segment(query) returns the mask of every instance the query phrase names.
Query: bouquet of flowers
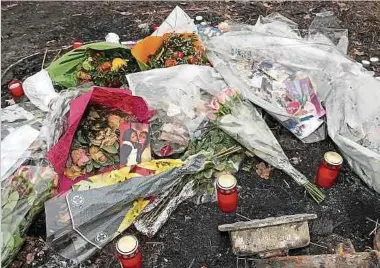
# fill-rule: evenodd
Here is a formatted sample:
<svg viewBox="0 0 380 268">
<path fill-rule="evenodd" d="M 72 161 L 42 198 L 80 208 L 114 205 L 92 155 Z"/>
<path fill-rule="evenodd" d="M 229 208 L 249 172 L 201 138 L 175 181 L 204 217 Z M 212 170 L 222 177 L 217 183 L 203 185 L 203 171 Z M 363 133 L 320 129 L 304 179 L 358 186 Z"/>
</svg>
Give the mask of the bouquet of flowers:
<svg viewBox="0 0 380 268">
<path fill-rule="evenodd" d="M 1 196 L 2 212 L 1 226 L 2 224 L 2 250 L 1 254 L 2 258 L 1 264 L 5 267 L 10 264 L 12 260 L 24 242 L 24 237 L 35 216 L 40 212 L 43 207 L 44 203 L 51 195 L 55 193 L 55 188 L 58 182 L 58 178 L 54 170 L 48 167 L 26 166 L 21 166 L 14 174 L 2 182 L 2 191 Z"/>
<path fill-rule="evenodd" d="M 227 89 L 211 99 L 209 106 L 208 117 L 212 120 L 224 131 L 232 137 L 247 149 L 271 165 L 282 170 L 293 178 L 299 185 L 303 186 L 315 201 L 319 203 L 324 200 L 324 194 L 302 174 L 291 165 L 287 157 L 283 151 L 280 145 L 260 115 L 256 110 L 251 103 L 242 100 L 238 91 L 233 89 Z"/>
<path fill-rule="evenodd" d="M 204 51 L 198 38 L 195 33 L 178 33 L 170 32 L 172 33 L 167 33 L 162 36 L 149 36 L 140 42 L 132 49 L 132 53 L 139 63 L 140 67 L 144 70 L 158 68 L 170 67 L 182 64 L 211 65 L 206 58 Z"/>
<path fill-rule="evenodd" d="M 118 88 L 127 82 L 125 74 L 139 71 L 138 65 L 135 59 L 133 58 L 129 49 L 121 45 L 102 42 L 85 45 L 71 51 L 55 61 L 47 68 L 52 81 L 64 87 L 73 87 L 85 83 L 90 82 L 98 86 L 103 86 L 107 87 Z"/>
<path fill-rule="evenodd" d="M 70 151 L 70 155 L 67 162 L 64 174 L 71 179 L 75 179 L 86 173 L 96 172 L 105 167 L 113 165 L 116 169 L 119 164 L 119 138 L 120 132 L 119 127 L 123 121 L 131 121 L 132 117 L 127 114 L 117 110 L 111 111 L 105 107 L 98 105 L 92 105 L 89 108 L 87 113 L 82 120 L 76 132 Z"/>
</svg>

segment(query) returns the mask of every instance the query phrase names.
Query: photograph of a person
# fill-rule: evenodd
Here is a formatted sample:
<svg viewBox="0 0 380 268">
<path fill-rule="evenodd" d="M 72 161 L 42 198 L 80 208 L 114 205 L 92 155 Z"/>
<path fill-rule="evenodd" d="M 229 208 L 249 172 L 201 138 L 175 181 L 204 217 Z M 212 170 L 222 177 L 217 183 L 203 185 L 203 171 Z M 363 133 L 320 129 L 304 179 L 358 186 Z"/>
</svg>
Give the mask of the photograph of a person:
<svg viewBox="0 0 380 268">
<path fill-rule="evenodd" d="M 143 162 L 151 160 L 151 152 L 149 138 L 149 125 L 142 123 L 134 123 L 126 122 L 121 125 L 120 130 L 120 166 L 129 166 L 137 164 Z"/>
</svg>

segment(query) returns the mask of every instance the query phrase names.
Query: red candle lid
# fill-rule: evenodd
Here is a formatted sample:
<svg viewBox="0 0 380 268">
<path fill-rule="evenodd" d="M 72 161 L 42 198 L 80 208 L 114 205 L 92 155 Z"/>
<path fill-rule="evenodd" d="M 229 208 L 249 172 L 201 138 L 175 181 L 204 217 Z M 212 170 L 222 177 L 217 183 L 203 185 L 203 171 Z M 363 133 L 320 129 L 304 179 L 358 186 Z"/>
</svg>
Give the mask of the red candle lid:
<svg viewBox="0 0 380 268">
<path fill-rule="evenodd" d="M 217 180 L 217 186 L 222 189 L 224 190 L 228 190 L 232 189 L 237 185 L 237 181 L 235 177 L 233 175 L 229 174 L 223 174 L 225 175 L 221 175 Z"/>
<path fill-rule="evenodd" d="M 128 235 L 119 239 L 116 245 L 117 252 L 123 255 L 132 254 L 138 247 L 138 241 L 136 237 L 132 235 Z"/>
<path fill-rule="evenodd" d="M 328 164 L 333 165 L 338 165 L 342 164 L 343 160 L 342 156 L 335 152 L 333 152 L 329 151 L 331 152 L 326 152 L 324 155 L 324 159 Z"/>
</svg>

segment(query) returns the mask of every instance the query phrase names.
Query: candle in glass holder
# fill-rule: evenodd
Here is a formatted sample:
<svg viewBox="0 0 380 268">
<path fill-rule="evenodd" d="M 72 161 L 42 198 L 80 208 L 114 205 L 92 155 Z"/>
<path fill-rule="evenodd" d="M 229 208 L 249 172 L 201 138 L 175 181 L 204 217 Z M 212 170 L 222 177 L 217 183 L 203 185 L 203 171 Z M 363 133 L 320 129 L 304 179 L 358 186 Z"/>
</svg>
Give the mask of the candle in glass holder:
<svg viewBox="0 0 380 268">
<path fill-rule="evenodd" d="M 24 94 L 23 87 L 21 82 L 17 80 L 11 80 L 13 81 L 9 82 L 8 87 L 10 94 L 15 98 L 19 98 L 23 96 Z"/>
<path fill-rule="evenodd" d="M 138 241 L 136 237 L 131 235 L 127 235 L 119 239 L 116 245 L 118 259 L 120 260 L 121 266 L 123 268 L 142 268 L 142 256 L 141 251 L 139 247 Z"/>
<path fill-rule="evenodd" d="M 82 42 L 77 41 L 75 42 L 74 42 L 72 46 L 74 50 L 75 49 L 80 47 L 84 44 Z"/>
<path fill-rule="evenodd" d="M 237 205 L 238 196 L 237 195 L 237 181 L 235 177 L 230 174 L 224 174 L 226 175 L 221 175 L 217 180 L 217 200 L 218 206 L 221 211 L 225 213 L 230 213 L 236 211 Z"/>
<path fill-rule="evenodd" d="M 319 167 L 318 172 L 316 179 L 316 184 L 319 186 L 327 189 L 332 187 L 335 182 L 340 171 L 343 160 L 343 159 L 338 153 L 334 152 L 326 152 L 323 160 Z"/>
</svg>

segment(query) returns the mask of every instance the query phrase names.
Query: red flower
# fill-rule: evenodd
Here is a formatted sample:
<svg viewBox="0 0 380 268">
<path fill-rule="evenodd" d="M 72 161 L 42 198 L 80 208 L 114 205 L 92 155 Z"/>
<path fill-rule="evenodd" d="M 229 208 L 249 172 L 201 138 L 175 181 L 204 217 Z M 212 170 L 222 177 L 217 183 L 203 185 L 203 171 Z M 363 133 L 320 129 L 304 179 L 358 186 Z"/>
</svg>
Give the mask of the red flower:
<svg viewBox="0 0 380 268">
<path fill-rule="evenodd" d="M 160 153 L 162 157 L 163 155 L 164 157 L 170 155 L 173 151 L 172 147 L 170 145 L 166 145 L 164 146 L 160 149 Z"/>
<path fill-rule="evenodd" d="M 178 56 L 176 56 L 180 59 L 183 59 L 184 57 L 184 53 L 182 52 L 178 52 Z"/>
</svg>

